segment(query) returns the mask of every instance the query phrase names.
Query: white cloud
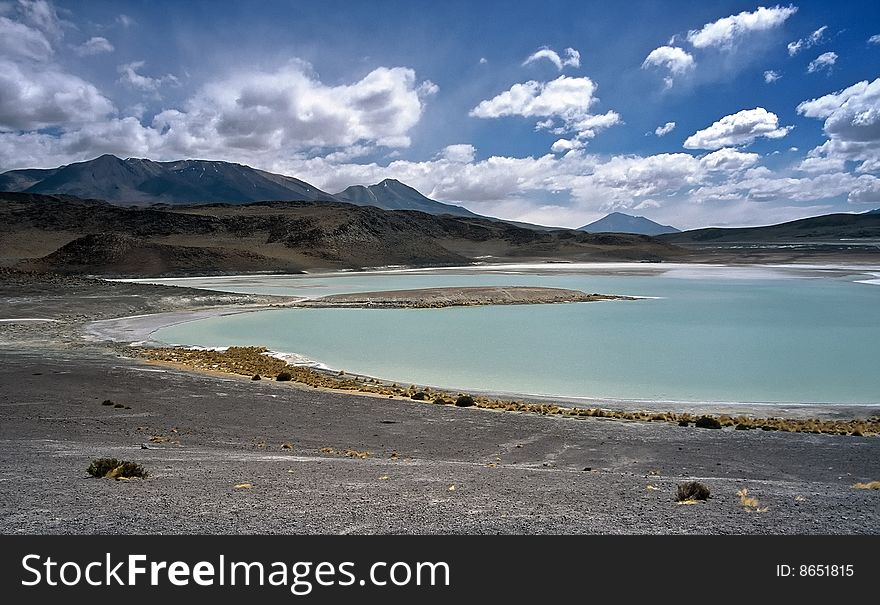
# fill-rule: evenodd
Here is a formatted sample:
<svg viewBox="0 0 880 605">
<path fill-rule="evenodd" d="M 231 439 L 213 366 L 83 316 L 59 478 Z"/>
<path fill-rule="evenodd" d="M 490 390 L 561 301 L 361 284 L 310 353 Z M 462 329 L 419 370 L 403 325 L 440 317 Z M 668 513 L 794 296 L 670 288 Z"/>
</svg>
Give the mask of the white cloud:
<svg viewBox="0 0 880 605">
<path fill-rule="evenodd" d="M 570 151 L 574 149 L 579 149 L 584 146 L 583 142 L 576 139 L 559 139 L 552 144 L 551 149 L 552 153 L 562 153 Z"/>
<path fill-rule="evenodd" d="M 453 144 L 445 147 L 439 155 L 439 157 L 448 161 L 458 163 L 462 163 L 466 164 L 474 161 L 476 149 L 473 145 L 467 144 Z"/>
<path fill-rule="evenodd" d="M 698 131 L 685 140 L 684 147 L 688 149 L 716 149 L 751 144 L 757 137 L 764 137 L 774 139 L 784 137 L 793 127 L 779 127 L 777 115 L 763 108 L 758 107 L 754 109 L 744 110 L 724 117 L 705 129 Z"/>
<path fill-rule="evenodd" d="M 576 50 L 572 48 L 566 48 L 564 52 L 565 60 L 555 51 L 547 47 L 543 47 L 528 57 L 522 64 L 524 66 L 542 59 L 548 60 L 556 66 L 557 70 L 561 71 L 564 67 L 569 66 L 576 68 L 580 67 L 580 53 Z"/>
<path fill-rule="evenodd" d="M 730 48 L 734 45 L 743 37 L 750 33 L 764 31 L 778 27 L 797 11 L 797 7 L 792 6 L 784 7 L 776 6 L 771 8 L 759 7 L 753 12 L 744 11 L 736 15 L 732 15 L 704 25 L 700 30 L 690 30 L 687 35 L 687 40 L 696 48 L 718 47 L 724 49 Z"/>
<path fill-rule="evenodd" d="M 808 36 L 788 44 L 787 47 L 789 55 L 793 56 L 804 50 L 811 48 L 823 42 L 824 33 L 827 29 L 827 26 L 822 26 Z"/>
<path fill-rule="evenodd" d="M 797 169 L 804 172 L 815 173 L 826 173 L 843 172 L 845 169 L 845 159 L 840 157 L 814 156 L 808 156 L 797 165 Z"/>
<path fill-rule="evenodd" d="M 810 74 L 818 71 L 825 70 L 831 71 L 832 67 L 836 62 L 838 58 L 837 54 L 833 52 L 825 52 L 809 63 L 807 70 Z"/>
<path fill-rule="evenodd" d="M 878 35 L 873 35 L 866 41 L 870 44 L 876 44 L 880 45 L 880 34 L 876 34 Z"/>
<path fill-rule="evenodd" d="M 481 57 L 479 60 L 479 64 L 484 64 L 488 63 L 488 61 L 485 57 Z"/>
<path fill-rule="evenodd" d="M 185 103 L 185 111 L 167 110 L 154 117 L 153 128 L 165 133 L 163 138 L 170 149 L 220 151 L 230 147 L 272 154 L 283 148 L 286 152 L 307 150 L 313 147 L 346 147 L 364 142 L 389 147 L 407 147 L 411 143 L 407 132 L 418 123 L 423 111 L 425 98 L 437 91 L 436 85 L 427 81 L 419 83 L 412 69 L 378 67 L 356 83 L 327 86 L 298 62 L 271 72 L 246 71 L 206 85 Z"/>
<path fill-rule="evenodd" d="M 679 47 L 667 46 L 661 46 L 651 51 L 642 63 L 642 68 L 646 69 L 653 66 L 667 69 L 670 75 L 664 79 L 666 88 L 670 88 L 673 84 L 674 80 L 673 76 L 681 76 L 693 70 L 696 65 L 693 56 L 688 53 Z"/>
<path fill-rule="evenodd" d="M 633 207 L 633 210 L 643 210 L 648 209 L 659 208 L 662 206 L 661 202 L 651 199 L 646 199 Z"/>
<path fill-rule="evenodd" d="M 494 98 L 482 101 L 468 113 L 473 117 L 488 119 L 515 116 L 545 119 L 538 122 L 542 126 L 552 126 L 548 119 L 559 118 L 565 125 L 560 129 L 554 129 L 554 133 L 573 132 L 579 140 L 593 138 L 597 132 L 621 122 L 619 114 L 611 110 L 598 116 L 591 114 L 590 110 L 597 100 L 594 94 L 597 87 L 589 77 L 574 78 L 566 76 L 561 76 L 547 83 L 534 81 L 514 84 L 510 89 L 499 94 Z"/>
<path fill-rule="evenodd" d="M 861 81 L 841 91 L 800 103 L 797 108 L 797 112 L 807 117 L 825 120 L 823 130 L 829 141 L 810 151 L 810 157 L 826 157 L 863 162 L 858 169 L 863 172 L 873 172 L 880 171 L 880 77 L 871 82 Z"/>
<path fill-rule="evenodd" d="M 15 57 L 37 61 L 47 61 L 53 54 L 53 49 L 51 44 L 44 33 L 36 29 L 10 19 L 6 17 L 0 17 L 0 57 Z"/>
<path fill-rule="evenodd" d="M 760 159 L 760 155 L 756 153 L 746 153 L 738 151 L 734 149 L 725 147 L 704 156 L 700 159 L 701 166 L 707 170 L 712 171 L 738 172 L 754 166 Z"/>
<path fill-rule="evenodd" d="M 769 84 L 778 81 L 782 77 L 780 73 L 774 70 L 768 70 L 763 73 L 764 81 Z"/>
<path fill-rule="evenodd" d="M 0 59 L 0 126 L 0 130 L 30 130 L 46 128 L 51 126 L 74 127 L 78 124 L 86 123 L 102 119 L 114 110 L 112 103 L 98 91 L 96 87 L 78 77 L 65 73 L 50 65 L 44 65 L 35 70 L 4 59 Z"/>
<path fill-rule="evenodd" d="M 674 121 L 670 121 L 661 126 L 657 127 L 653 133 L 658 137 L 662 137 L 669 133 L 676 127 L 676 123 Z"/>
<path fill-rule="evenodd" d="M 91 56 L 108 52 L 112 52 L 115 50 L 113 45 L 104 37 L 93 37 L 88 40 L 73 50 L 80 56 Z"/>
<path fill-rule="evenodd" d="M 131 17 L 125 14 L 119 14 L 116 18 L 116 22 L 123 27 L 127 28 L 131 27 L 136 24 L 136 21 Z"/>
<path fill-rule="evenodd" d="M 46 0 L 19 0 L 17 7 L 21 20 L 44 33 L 52 39 L 57 40 L 63 36 L 62 25 L 53 5 Z"/>
<path fill-rule="evenodd" d="M 145 66 L 145 61 L 138 61 L 118 66 L 118 71 L 121 75 L 118 81 L 123 84 L 129 87 L 147 92 L 156 92 L 162 86 L 166 84 L 179 85 L 179 81 L 174 75 L 170 74 L 155 78 L 140 74 L 136 71 Z"/>
<path fill-rule="evenodd" d="M 570 48 L 566 48 L 564 52 L 566 57 L 567 58 L 563 61 L 563 65 L 567 65 L 575 68 L 579 68 L 581 64 L 580 61 L 581 57 L 580 53 L 576 49 Z"/>
<path fill-rule="evenodd" d="M 67 73 L 52 61 L 54 54 L 53 41 L 60 40 L 62 34 L 61 25 L 52 6 L 44 1 L 20 2 L 16 5 L 18 21 L 0 16 L 0 106 L 0 131 L 34 130 L 52 127 L 69 128 L 104 119 L 114 111 L 114 106 L 95 86 L 74 75 Z"/>
</svg>

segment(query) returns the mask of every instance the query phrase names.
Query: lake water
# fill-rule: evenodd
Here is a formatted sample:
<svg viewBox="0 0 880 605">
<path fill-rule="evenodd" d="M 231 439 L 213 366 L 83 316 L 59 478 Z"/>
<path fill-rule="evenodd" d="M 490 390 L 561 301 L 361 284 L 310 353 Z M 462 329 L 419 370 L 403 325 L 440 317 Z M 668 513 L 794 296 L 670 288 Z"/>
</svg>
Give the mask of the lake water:
<svg viewBox="0 0 880 605">
<path fill-rule="evenodd" d="M 571 288 L 592 292 L 650 297 L 642 300 L 568 304 L 425 309 L 284 309 L 217 317 L 166 327 L 154 333 L 156 341 L 208 346 L 263 345 L 275 351 L 296 352 L 332 368 L 410 383 L 459 389 L 601 399 L 697 402 L 735 402 L 880 404 L 880 291 L 875 268 L 847 269 L 631 265 L 547 265 L 297 276 L 232 277 L 150 281 L 234 291 L 311 296 L 348 292 L 452 286 L 515 285 Z"/>
</svg>

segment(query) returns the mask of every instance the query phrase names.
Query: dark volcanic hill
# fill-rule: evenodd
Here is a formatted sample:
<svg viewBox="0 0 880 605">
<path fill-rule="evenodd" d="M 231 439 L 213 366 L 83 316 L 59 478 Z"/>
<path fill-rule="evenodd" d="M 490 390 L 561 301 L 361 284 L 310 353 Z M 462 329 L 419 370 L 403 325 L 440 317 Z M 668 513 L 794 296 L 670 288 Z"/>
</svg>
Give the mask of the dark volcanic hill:
<svg viewBox="0 0 880 605">
<path fill-rule="evenodd" d="M 663 241 L 679 244 L 727 244 L 746 243 L 835 242 L 842 240 L 871 239 L 880 239 L 880 213 L 864 213 L 862 214 L 832 214 L 798 220 L 770 226 L 738 228 L 706 228 L 659 236 Z"/>
<path fill-rule="evenodd" d="M 337 199 L 354 204 L 372 206 L 388 210 L 417 210 L 435 215 L 446 214 L 458 216 L 475 217 L 479 216 L 462 207 L 433 200 L 423 195 L 415 189 L 395 179 L 386 179 L 379 183 L 371 186 L 356 185 L 348 187 L 344 191 L 334 194 Z"/>
<path fill-rule="evenodd" d="M 611 232 L 616 233 L 625 233 L 649 235 L 657 235 L 669 233 L 678 233 L 680 230 L 670 226 L 660 224 L 641 216 L 633 216 L 618 212 L 614 212 L 598 220 L 587 225 L 580 227 L 579 230 L 591 233 Z"/>
<path fill-rule="evenodd" d="M 680 248 L 640 235 L 590 234 L 572 230 L 537 231 L 483 218 L 440 216 L 409 210 L 390 211 L 336 202 L 264 202 L 241 205 L 222 204 L 160 207 L 132 207 L 70 197 L 0 192 L 0 265 L 68 273 L 92 273 L 108 275 L 163 275 L 355 268 L 390 265 L 432 266 L 469 263 L 477 259 L 512 260 L 656 260 L 677 258 L 684 253 Z"/>
<path fill-rule="evenodd" d="M 133 158 L 123 160 L 111 155 L 104 155 L 95 159 L 47 170 L 15 170 L 0 174 L 0 190 L 5 191 L 47 194 L 65 194 L 88 198 L 102 199 L 121 204 L 141 205 L 155 203 L 173 204 L 206 202 L 245 203 L 262 200 L 335 201 L 333 196 L 303 181 L 233 163 L 198 160 L 162 162 Z"/>
</svg>

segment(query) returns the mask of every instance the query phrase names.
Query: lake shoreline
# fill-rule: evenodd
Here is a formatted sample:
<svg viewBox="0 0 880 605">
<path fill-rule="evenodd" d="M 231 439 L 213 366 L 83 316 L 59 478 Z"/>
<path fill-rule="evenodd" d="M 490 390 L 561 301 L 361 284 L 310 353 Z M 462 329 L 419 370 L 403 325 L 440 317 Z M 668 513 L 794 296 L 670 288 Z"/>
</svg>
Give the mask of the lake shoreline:
<svg viewBox="0 0 880 605">
<path fill-rule="evenodd" d="M 83 335 L 87 323 L 126 316 L 146 331 L 156 312 L 211 313 L 227 313 L 241 303 L 270 309 L 293 302 L 288 298 L 234 295 L 238 302 L 229 307 L 229 293 L 40 276 L 21 277 L 0 284 L 8 316 L 60 320 L 0 325 L 0 443 L 0 468 L 9 469 L 7 497 L 0 504 L 0 532 L 7 534 L 251 533 L 626 534 L 876 534 L 880 521 L 875 492 L 853 488 L 853 484 L 874 481 L 880 438 L 756 430 L 711 430 L 665 422 L 513 412 L 430 404 L 398 396 L 364 396 L 272 380 L 156 365 L 132 356 L 136 348 Z M 151 475 L 147 479 L 123 482 L 87 478 L 85 470 L 94 457 L 110 456 L 142 463 Z M 697 480 L 709 487 L 712 497 L 698 506 L 677 506 L 674 497 L 679 482 Z M 736 492 L 746 487 L 767 513 L 745 511 Z"/>
</svg>

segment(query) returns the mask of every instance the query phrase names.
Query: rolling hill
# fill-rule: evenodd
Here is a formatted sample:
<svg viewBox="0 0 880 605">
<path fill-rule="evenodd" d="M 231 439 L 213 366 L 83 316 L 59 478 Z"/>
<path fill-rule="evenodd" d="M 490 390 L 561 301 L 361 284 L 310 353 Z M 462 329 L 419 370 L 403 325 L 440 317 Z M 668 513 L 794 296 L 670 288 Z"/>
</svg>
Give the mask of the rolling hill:
<svg viewBox="0 0 880 605">
<path fill-rule="evenodd" d="M 484 218 L 438 216 L 411 210 L 386 211 L 372 206 L 359 206 L 338 202 L 270 202 L 158 207 L 118 206 L 98 200 L 83 200 L 69 196 L 50 196 L 22 193 L 0 193 L 0 265 L 45 271 L 115 275 L 167 275 L 248 272 L 292 272 L 319 269 L 352 269 L 391 265 L 424 266 L 461 265 L 480 260 L 572 260 L 660 260 L 676 258 L 685 253 L 682 249 L 641 235 L 590 234 L 573 230 L 538 231 Z"/>
<path fill-rule="evenodd" d="M 704 228 L 672 234 L 661 235 L 660 239 L 671 243 L 692 245 L 752 243 L 821 242 L 838 242 L 842 240 L 880 239 L 880 213 L 872 212 L 859 214 L 847 214 L 843 213 L 818 216 L 769 226 L 736 228 Z"/>
</svg>

